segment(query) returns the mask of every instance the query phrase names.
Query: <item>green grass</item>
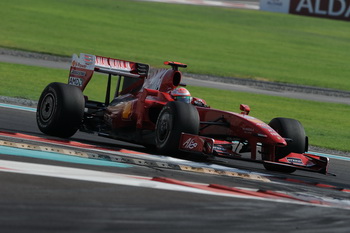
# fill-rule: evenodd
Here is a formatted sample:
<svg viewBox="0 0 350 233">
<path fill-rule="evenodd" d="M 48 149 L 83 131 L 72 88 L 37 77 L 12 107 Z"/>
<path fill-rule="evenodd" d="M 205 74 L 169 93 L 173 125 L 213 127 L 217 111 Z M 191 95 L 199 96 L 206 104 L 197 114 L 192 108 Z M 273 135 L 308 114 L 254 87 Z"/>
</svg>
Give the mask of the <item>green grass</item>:
<svg viewBox="0 0 350 233">
<path fill-rule="evenodd" d="M 278 97 L 240 92 L 237 92 L 190 86 L 188 88 L 193 96 L 205 99 L 211 107 L 230 111 L 239 112 L 239 107 L 240 103 L 247 104 L 251 107 L 251 115 L 260 119 L 268 123 L 273 117 L 286 117 L 298 119 L 302 122 L 310 139 L 310 144 L 326 148 L 346 151 L 350 151 L 350 147 L 348 141 L 350 137 L 350 122 L 348 118 L 350 114 L 350 105 L 325 103 Z M 24 98 L 37 100 L 45 86 L 51 82 L 57 81 L 66 83 L 68 78 L 68 70 L 54 69 L 45 68 L 13 64 L 0 63 L 0 81 L 3 85 L 0 86 L 0 95 Z M 89 99 L 103 101 L 105 94 L 105 90 L 107 79 L 107 75 L 97 75 L 95 74 L 84 93 L 89 96 Z"/>
<path fill-rule="evenodd" d="M 189 64 L 188 71 L 194 73 L 252 78 L 283 82 L 311 85 L 346 90 L 350 90 L 350 83 L 347 79 L 350 75 L 350 42 L 349 22 L 264 12 L 214 7 L 193 6 L 119 0 L 59 0 L 14 0 L 0 2 L 0 13 L 2 20 L 0 27 L 0 46 L 67 56 L 82 52 L 95 54 L 148 63 L 154 66 L 160 66 L 164 60 L 175 60 Z"/>
<path fill-rule="evenodd" d="M 7 96 L 34 100 L 38 100 L 43 89 L 51 82 L 57 82 L 68 83 L 68 78 L 69 70 L 55 69 L 46 68 L 42 67 L 30 66 L 6 63 L 0 63 L 0 81 L 3 85 L 0 86 L 0 96 Z M 105 96 L 107 80 L 106 75 L 94 74 L 94 77 L 89 84 L 84 93 L 88 96 L 96 100 L 103 101 Z"/>
</svg>

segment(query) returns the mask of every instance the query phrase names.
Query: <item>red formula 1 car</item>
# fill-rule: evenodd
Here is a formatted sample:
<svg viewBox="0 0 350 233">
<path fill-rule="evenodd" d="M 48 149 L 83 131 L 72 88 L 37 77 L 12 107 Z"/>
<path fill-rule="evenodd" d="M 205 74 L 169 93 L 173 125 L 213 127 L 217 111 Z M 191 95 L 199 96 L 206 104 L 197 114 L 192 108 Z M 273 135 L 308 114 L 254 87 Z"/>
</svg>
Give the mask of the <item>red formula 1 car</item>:
<svg viewBox="0 0 350 233">
<path fill-rule="evenodd" d="M 299 121 L 287 118 L 275 118 L 268 124 L 248 115 L 250 111 L 249 106 L 240 104 L 240 113 L 224 111 L 208 107 L 203 100 L 190 97 L 185 89 L 180 91 L 182 75 L 178 67 L 186 68 L 185 64 L 174 62 L 164 62 L 172 68 L 149 72 L 149 66 L 145 64 L 86 54 L 80 54 L 80 58 L 74 54 L 70 70 L 68 84 L 54 82 L 48 85 L 41 94 L 37 109 L 37 123 L 40 130 L 45 134 L 61 137 L 70 137 L 78 130 L 86 132 L 98 133 L 99 135 L 152 147 L 156 147 L 159 153 L 170 155 L 182 151 L 207 156 L 221 156 L 229 158 L 248 159 L 262 162 L 266 169 L 290 173 L 300 169 L 327 174 L 328 158 L 306 153 L 308 149 L 308 140 L 303 127 Z M 108 74 L 106 95 L 105 102 L 94 101 L 83 95 L 84 90 L 95 72 Z M 112 86 L 112 77 L 116 77 L 115 92 L 114 97 L 110 99 Z"/>
</svg>

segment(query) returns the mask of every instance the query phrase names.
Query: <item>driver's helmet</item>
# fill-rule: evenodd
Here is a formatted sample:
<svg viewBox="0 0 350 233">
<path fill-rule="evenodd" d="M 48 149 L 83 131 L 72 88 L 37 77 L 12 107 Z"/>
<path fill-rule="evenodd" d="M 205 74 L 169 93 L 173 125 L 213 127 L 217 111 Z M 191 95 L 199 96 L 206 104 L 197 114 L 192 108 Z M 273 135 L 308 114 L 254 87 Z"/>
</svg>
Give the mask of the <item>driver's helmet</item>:
<svg viewBox="0 0 350 233">
<path fill-rule="evenodd" d="M 176 101 L 188 103 L 191 103 L 192 99 L 190 92 L 185 88 L 181 87 L 179 88 L 177 88 L 171 91 L 171 95 L 174 99 Z"/>
</svg>

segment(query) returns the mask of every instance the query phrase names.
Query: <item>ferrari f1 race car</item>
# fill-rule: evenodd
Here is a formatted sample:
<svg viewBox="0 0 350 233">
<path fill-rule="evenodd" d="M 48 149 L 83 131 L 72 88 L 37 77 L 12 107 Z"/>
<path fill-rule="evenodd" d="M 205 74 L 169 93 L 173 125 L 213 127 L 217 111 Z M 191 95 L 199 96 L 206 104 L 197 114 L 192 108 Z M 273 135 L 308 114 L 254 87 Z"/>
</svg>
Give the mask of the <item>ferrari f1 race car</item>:
<svg viewBox="0 0 350 233">
<path fill-rule="evenodd" d="M 205 157 L 221 157 L 251 160 L 261 162 L 267 170 L 291 173 L 297 169 L 301 169 L 326 174 L 329 162 L 328 158 L 307 153 L 308 149 L 308 139 L 301 123 L 297 120 L 286 118 L 273 118 L 268 125 L 260 120 L 249 115 L 250 107 L 241 103 L 239 113 L 231 112 L 210 108 L 203 99 L 191 97 L 181 82 L 182 74 L 178 68 L 187 68 L 185 64 L 168 61 L 164 63 L 172 68 L 150 71 L 149 65 L 140 63 L 86 54 L 79 55 L 73 55 L 67 84 L 55 82 L 50 84 L 43 90 L 38 103 L 36 118 L 39 129 L 45 134 L 66 138 L 73 136 L 78 130 L 111 138 L 143 145 L 147 147 L 154 148 L 161 154 L 173 155 L 181 153 L 186 154 L 195 154 Z M 106 96 L 104 101 L 91 100 L 82 93 L 90 81 L 95 72 L 106 74 Z M 112 76 L 113 82 L 114 97 L 112 91 Z"/>
</svg>

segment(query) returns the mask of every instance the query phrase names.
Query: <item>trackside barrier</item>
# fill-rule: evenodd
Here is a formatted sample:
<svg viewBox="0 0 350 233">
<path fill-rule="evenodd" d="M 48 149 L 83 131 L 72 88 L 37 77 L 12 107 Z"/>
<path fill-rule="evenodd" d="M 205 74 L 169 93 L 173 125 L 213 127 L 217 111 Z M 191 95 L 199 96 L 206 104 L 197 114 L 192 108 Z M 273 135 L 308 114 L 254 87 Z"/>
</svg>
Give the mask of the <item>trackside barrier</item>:
<svg viewBox="0 0 350 233">
<path fill-rule="evenodd" d="M 260 10 L 274 12 L 293 14 L 308 16 L 327 18 L 333 19 L 350 21 L 350 0 L 260 0 Z"/>
</svg>

